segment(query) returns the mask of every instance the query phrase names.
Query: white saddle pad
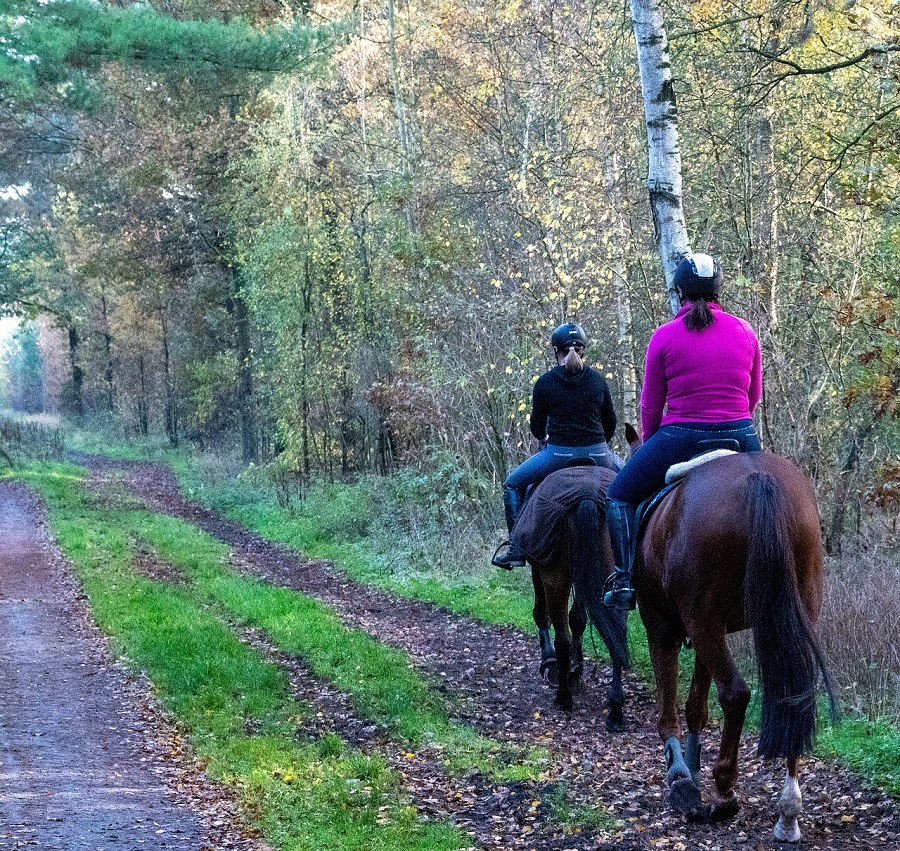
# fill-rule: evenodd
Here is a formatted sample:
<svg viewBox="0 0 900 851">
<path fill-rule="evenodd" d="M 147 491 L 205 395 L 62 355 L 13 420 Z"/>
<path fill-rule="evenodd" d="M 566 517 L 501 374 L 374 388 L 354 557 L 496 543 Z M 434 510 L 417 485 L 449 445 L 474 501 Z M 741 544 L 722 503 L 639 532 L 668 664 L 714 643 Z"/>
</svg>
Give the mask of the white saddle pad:
<svg viewBox="0 0 900 851">
<path fill-rule="evenodd" d="M 736 451 L 728 449 L 716 449 L 708 452 L 687 461 L 672 465 L 667 471 L 664 483 L 669 484 L 685 476 L 693 469 L 711 460 L 733 454 L 738 454 Z"/>
</svg>

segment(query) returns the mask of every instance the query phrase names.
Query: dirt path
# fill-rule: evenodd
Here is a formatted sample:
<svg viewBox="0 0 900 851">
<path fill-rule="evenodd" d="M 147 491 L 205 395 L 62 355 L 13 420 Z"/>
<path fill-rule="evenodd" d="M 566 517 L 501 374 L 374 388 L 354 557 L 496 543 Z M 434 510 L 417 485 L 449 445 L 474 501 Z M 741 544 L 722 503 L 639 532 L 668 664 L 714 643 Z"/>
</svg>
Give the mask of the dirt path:
<svg viewBox="0 0 900 851">
<path fill-rule="evenodd" d="M 745 806 L 739 815 L 726 825 L 687 825 L 667 810 L 662 789 L 662 752 L 654 730 L 652 702 L 645 688 L 631 677 L 627 685 L 629 728 L 625 735 L 611 736 L 605 731 L 600 704 L 608 671 L 600 665 L 589 665 L 584 692 L 576 696 L 576 710 L 568 716 L 553 707 L 552 692 L 537 679 L 535 640 L 515 630 L 487 626 L 424 603 L 401 599 L 354 582 L 326 563 L 310 561 L 262 539 L 201 505 L 183 499 L 171 471 L 158 465 L 112 461 L 94 456 L 79 457 L 94 471 L 94 487 L 102 489 L 104 480 L 125 474 L 133 491 L 154 510 L 183 518 L 230 545 L 235 566 L 270 582 L 299 590 L 333 607 L 348 625 L 363 628 L 380 641 L 403 650 L 444 695 L 454 717 L 501 741 L 547 747 L 553 756 L 541 785 L 478 790 L 476 805 L 483 817 L 507 824 L 492 840 L 490 828 L 476 831 L 481 846 L 494 848 L 557 849 L 619 848 L 624 849 L 771 849 L 774 802 L 782 786 L 782 769 L 755 758 L 755 739 L 747 734 L 742 744 L 739 795 Z M 805 796 L 804 848 L 865 849 L 900 847 L 900 813 L 895 803 L 877 791 L 866 790 L 841 766 L 813 759 L 805 764 L 802 779 Z M 534 807 L 534 799 L 553 787 L 566 789 L 574 801 L 603 801 L 626 825 L 611 843 L 591 833 L 562 835 Z M 530 828 L 527 837 L 509 827 L 509 822 Z M 714 731 L 708 737 L 707 751 L 711 751 Z M 708 766 L 703 772 L 709 787 Z"/>
<path fill-rule="evenodd" d="M 39 504 L 21 485 L 0 482 L 0 848 L 85 849 L 200 851 L 204 849 L 250 849 L 262 846 L 231 827 L 235 811 L 219 790 L 194 774 L 190 765 L 174 756 L 182 749 L 177 736 L 146 698 L 147 688 L 110 660 L 101 636 L 91 627 L 85 605 L 66 566 L 44 532 Z"/>
</svg>

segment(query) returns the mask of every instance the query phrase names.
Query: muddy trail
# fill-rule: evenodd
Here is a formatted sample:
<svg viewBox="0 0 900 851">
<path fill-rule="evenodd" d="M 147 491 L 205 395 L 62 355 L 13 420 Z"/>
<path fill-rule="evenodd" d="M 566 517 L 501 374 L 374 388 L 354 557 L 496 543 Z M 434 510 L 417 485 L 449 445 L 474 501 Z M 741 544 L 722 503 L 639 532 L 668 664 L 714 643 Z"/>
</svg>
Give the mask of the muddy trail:
<svg viewBox="0 0 900 851">
<path fill-rule="evenodd" d="M 242 826 L 229 792 L 208 781 L 186 755 L 180 739 L 151 697 L 151 686 L 114 662 L 100 633 L 91 624 L 87 605 L 64 561 L 45 530 L 39 502 L 22 485 L 0 482 L 0 848 L 87 849 L 198 851 L 266 848 Z"/>
<path fill-rule="evenodd" d="M 663 789 L 663 754 L 655 729 L 652 694 L 632 676 L 626 677 L 626 732 L 612 735 L 605 730 L 602 703 L 610 669 L 601 663 L 588 662 L 574 712 L 566 715 L 553 705 L 553 691 L 539 679 L 537 639 L 514 629 L 485 625 L 426 603 L 404 599 L 350 580 L 329 563 L 310 560 L 262 538 L 204 506 L 184 498 L 171 471 L 161 465 L 78 454 L 72 458 L 92 470 L 89 485 L 100 497 L 108 486 L 121 487 L 122 480 L 149 509 L 183 519 L 229 545 L 234 568 L 270 583 L 300 591 L 333 608 L 347 626 L 363 629 L 379 641 L 405 652 L 445 699 L 452 717 L 505 744 L 546 747 L 551 756 L 542 781 L 493 785 L 483 777 L 447 778 L 437 755 L 431 760 L 425 752 L 412 765 L 376 725 L 355 716 L 348 698 L 313 677 L 303 662 L 272 647 L 264 635 L 243 628 L 241 635 L 285 669 L 298 696 L 315 703 L 320 728 L 300 731 L 310 737 L 332 729 L 357 747 L 381 749 L 401 775 L 414 804 L 425 817 L 451 819 L 470 830 L 481 848 L 520 848 L 547 851 L 605 848 L 632 849 L 768 849 L 781 846 L 771 838 L 777 797 L 783 785 L 783 767 L 757 759 L 755 736 L 745 733 L 741 744 L 738 796 L 744 806 L 728 824 L 690 824 L 668 810 Z M 803 763 L 800 782 L 804 793 L 803 848 L 866 849 L 900 847 L 900 807 L 883 793 L 863 787 L 849 771 L 834 762 L 811 759 Z M 564 792 L 571 804 L 602 802 L 623 825 L 615 835 L 561 830 L 547 801 Z M 718 735 L 714 727 L 705 738 L 704 790 L 712 788 L 709 769 Z M 172 582 L 179 578 L 147 554 L 144 570 Z"/>
</svg>

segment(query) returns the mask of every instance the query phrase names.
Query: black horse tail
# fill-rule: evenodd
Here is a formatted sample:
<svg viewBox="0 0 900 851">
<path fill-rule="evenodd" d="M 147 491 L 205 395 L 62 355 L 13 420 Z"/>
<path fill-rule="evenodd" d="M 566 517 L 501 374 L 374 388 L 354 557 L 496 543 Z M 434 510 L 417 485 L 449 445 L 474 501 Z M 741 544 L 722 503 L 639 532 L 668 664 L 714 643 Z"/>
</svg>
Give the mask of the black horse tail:
<svg viewBox="0 0 900 851">
<path fill-rule="evenodd" d="M 570 568 L 576 599 L 582 602 L 591 622 L 600 634 L 609 651 L 612 662 L 624 668 L 631 667 L 627 639 L 627 612 L 604 606 L 602 602 L 604 584 L 610 571 L 610 566 L 604 555 L 603 543 L 606 527 L 605 518 L 601 509 L 593 499 L 582 499 L 573 510 L 570 540 Z"/>
<path fill-rule="evenodd" d="M 758 753 L 764 757 L 796 758 L 812 748 L 816 731 L 816 692 L 820 671 L 830 698 L 832 693 L 828 673 L 813 628 L 799 594 L 795 561 L 788 528 L 788 507 L 781 486 L 772 475 L 755 472 L 749 476 L 747 486 L 747 504 L 750 523 L 744 595 L 747 620 L 752 629 L 762 695 L 762 721 Z"/>
</svg>

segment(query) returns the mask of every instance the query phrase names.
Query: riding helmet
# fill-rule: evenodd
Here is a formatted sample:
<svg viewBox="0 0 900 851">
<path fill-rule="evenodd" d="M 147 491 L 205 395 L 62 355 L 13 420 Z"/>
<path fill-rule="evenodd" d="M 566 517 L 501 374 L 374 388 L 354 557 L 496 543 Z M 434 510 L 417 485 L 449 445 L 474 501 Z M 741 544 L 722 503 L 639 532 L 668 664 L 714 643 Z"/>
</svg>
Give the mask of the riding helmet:
<svg viewBox="0 0 900 851">
<path fill-rule="evenodd" d="M 553 348 L 559 350 L 567 349 L 572 346 L 578 344 L 585 346 L 587 345 L 587 337 L 582 327 L 575 323 L 565 323 L 556 328 L 553 333 L 550 341 Z"/>
<path fill-rule="evenodd" d="M 681 260 L 676 268 L 673 279 L 673 285 L 680 290 L 684 296 L 717 296 L 723 280 L 723 273 L 717 261 L 708 254 L 696 252 L 687 255 Z"/>
</svg>

